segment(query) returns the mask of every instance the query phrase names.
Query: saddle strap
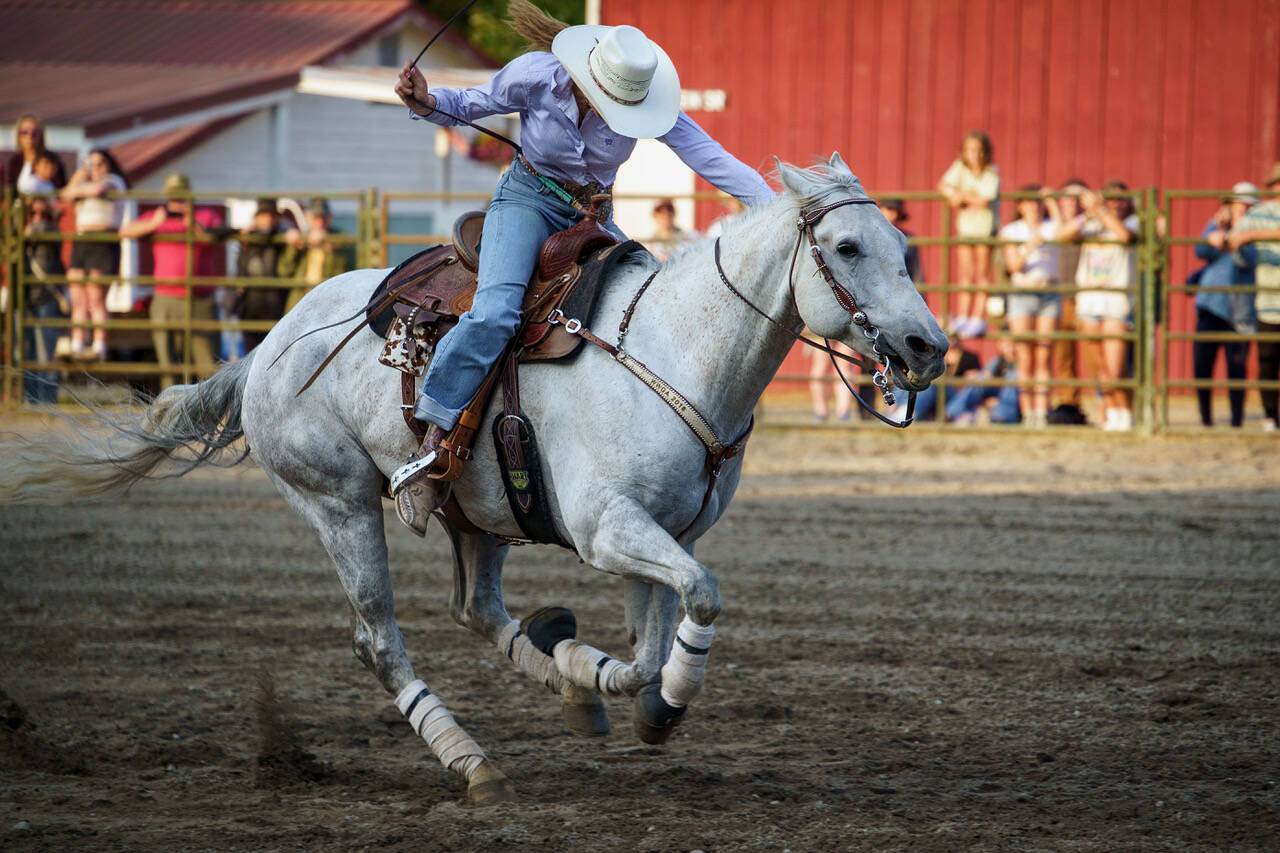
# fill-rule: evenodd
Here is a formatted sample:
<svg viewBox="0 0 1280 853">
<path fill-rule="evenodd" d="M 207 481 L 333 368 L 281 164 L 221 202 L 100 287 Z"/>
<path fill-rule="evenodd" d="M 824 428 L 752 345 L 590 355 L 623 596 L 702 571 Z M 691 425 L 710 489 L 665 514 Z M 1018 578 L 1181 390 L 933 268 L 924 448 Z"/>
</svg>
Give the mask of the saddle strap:
<svg viewBox="0 0 1280 853">
<path fill-rule="evenodd" d="M 425 438 L 427 430 L 423 423 L 414 416 L 416 401 L 416 378 L 414 374 L 401 372 L 401 381 L 402 401 L 401 410 L 407 425 L 420 445 Z M 411 329 L 407 334 L 412 334 Z"/>
<path fill-rule="evenodd" d="M 671 385 L 651 371 L 645 364 L 622 349 L 602 339 L 574 319 L 564 323 L 566 332 L 577 335 L 606 352 L 659 396 L 689 428 L 703 445 L 706 452 L 706 464 L 709 480 L 699 511 L 690 522 L 675 538 L 678 542 L 694 527 L 710 505 L 724 463 L 741 453 L 754 427 L 754 417 L 752 417 L 743 433 L 728 445 L 720 439 L 711 424 L 698 410 L 696 406 Z"/>
<path fill-rule="evenodd" d="M 671 385 L 655 374 L 642 362 L 625 351 L 602 339 L 574 319 L 564 323 L 566 332 L 577 335 L 610 354 L 614 360 L 638 378 L 664 401 L 689 428 L 704 446 L 710 457 L 720 463 L 736 454 L 740 448 L 733 445 L 726 445 L 719 437 L 710 423 L 698 410 L 696 406 Z"/>
</svg>

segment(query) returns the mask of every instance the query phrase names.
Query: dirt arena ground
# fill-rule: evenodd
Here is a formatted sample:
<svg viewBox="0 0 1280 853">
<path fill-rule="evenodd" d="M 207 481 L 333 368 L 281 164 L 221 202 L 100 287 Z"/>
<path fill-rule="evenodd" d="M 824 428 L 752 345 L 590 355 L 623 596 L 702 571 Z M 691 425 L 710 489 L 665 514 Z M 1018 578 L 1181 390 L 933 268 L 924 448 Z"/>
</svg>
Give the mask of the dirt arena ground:
<svg viewBox="0 0 1280 853">
<path fill-rule="evenodd" d="M 387 515 L 400 623 L 421 673 L 516 784 L 521 802 L 482 810 L 465 805 L 463 784 L 441 770 L 350 651 L 343 595 L 319 543 L 252 465 L 143 486 L 122 497 L 62 509 L 0 507 L 0 846 L 7 850 L 815 850 L 1203 851 L 1280 849 L 1280 535 L 1280 469 L 1274 437 L 1115 438 L 1111 436 L 763 429 L 753 438 L 738 499 L 697 553 L 720 577 L 724 601 L 707 686 L 668 746 L 647 748 L 632 736 L 629 703 L 610 702 L 614 733 L 594 740 L 564 734 L 555 697 L 518 675 L 498 653 L 450 621 L 447 547 L 437 530 L 423 544 Z M 584 639 L 624 656 L 620 584 L 552 548 L 519 548 L 507 562 L 507 600 L 515 616 L 550 602 L 574 607 Z M 264 680 L 274 682 L 275 703 L 262 702 Z"/>
</svg>

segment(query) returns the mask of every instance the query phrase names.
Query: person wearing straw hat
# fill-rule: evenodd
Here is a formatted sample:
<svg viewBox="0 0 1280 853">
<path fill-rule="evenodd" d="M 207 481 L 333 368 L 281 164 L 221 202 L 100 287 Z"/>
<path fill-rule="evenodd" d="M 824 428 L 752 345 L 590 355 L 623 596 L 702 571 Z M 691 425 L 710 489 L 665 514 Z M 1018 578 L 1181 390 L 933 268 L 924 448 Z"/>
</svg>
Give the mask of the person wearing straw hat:
<svg viewBox="0 0 1280 853">
<path fill-rule="evenodd" d="M 481 244 L 491 249 L 481 253 L 478 287 L 472 308 L 438 344 L 413 414 L 430 427 L 421 450 L 391 477 L 394 491 L 426 476 L 434 462 L 437 442 L 450 430 L 517 328 L 522 300 L 541 245 L 549 236 L 580 221 L 591 194 L 608 193 L 620 165 L 628 159 L 638 139 L 654 137 L 669 146 L 689 167 L 714 186 L 750 205 L 773 196 L 773 191 L 757 172 L 735 158 L 680 110 L 680 86 L 676 69 L 666 53 L 634 26 L 570 26 L 543 13 L 526 0 L 512 0 L 510 25 L 530 44 L 530 51 L 510 62 L 485 85 L 466 89 L 429 89 L 421 72 L 410 62 L 401 72 L 395 90 L 413 117 L 444 126 L 515 112 L 521 117 L 521 154 L 499 181 L 487 212 Z M 602 225 L 621 237 L 610 216 Z"/>
</svg>

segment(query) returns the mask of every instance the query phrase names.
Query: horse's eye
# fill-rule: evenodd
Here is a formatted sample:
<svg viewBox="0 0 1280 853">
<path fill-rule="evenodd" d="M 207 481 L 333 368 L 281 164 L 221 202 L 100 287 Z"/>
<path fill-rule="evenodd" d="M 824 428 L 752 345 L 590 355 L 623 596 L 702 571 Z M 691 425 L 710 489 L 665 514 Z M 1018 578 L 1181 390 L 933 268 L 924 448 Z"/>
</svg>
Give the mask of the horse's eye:
<svg viewBox="0 0 1280 853">
<path fill-rule="evenodd" d="M 840 241 L 836 248 L 838 252 L 843 258 L 850 259 L 856 257 L 860 254 L 857 244 L 851 241 Z"/>
</svg>

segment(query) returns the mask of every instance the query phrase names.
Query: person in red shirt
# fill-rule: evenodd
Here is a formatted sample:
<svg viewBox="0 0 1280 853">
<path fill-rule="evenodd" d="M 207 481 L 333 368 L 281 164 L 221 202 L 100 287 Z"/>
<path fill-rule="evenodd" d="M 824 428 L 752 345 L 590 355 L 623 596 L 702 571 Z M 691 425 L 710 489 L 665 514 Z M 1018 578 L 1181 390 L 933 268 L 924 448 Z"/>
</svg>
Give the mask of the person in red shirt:
<svg viewBox="0 0 1280 853">
<path fill-rule="evenodd" d="M 185 325 L 187 316 L 187 292 L 191 289 L 190 316 L 193 321 L 213 320 L 215 316 L 214 286 L 190 286 L 189 277 L 213 275 L 213 248 L 210 232 L 223 224 L 219 213 L 209 209 L 193 209 L 190 181 L 185 174 L 175 173 L 166 177 L 163 188 L 167 201 L 149 215 L 136 220 L 121 228 L 120 236 L 135 239 L 159 234 L 184 235 L 191 228 L 197 241 L 194 247 L 194 271 L 188 266 L 188 246 L 186 242 L 153 241 L 151 246 L 156 281 L 149 315 L 154 327 L 152 334 L 158 363 L 161 367 L 161 389 L 174 385 L 176 374 L 172 366 L 183 361 L 183 332 L 178 327 Z M 193 332 L 190 344 L 192 362 L 198 375 L 205 378 L 214 372 L 214 338 L 210 332 Z"/>
</svg>

